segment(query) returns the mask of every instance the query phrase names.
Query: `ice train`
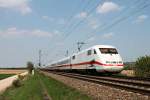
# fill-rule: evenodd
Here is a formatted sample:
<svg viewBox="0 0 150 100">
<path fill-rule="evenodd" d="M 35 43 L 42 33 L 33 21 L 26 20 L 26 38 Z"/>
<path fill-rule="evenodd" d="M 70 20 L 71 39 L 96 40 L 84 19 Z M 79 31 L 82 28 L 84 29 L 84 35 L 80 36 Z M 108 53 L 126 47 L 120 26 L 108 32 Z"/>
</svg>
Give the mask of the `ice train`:
<svg viewBox="0 0 150 100">
<path fill-rule="evenodd" d="M 59 70 L 63 71 L 70 70 L 75 70 L 92 71 L 92 72 L 95 71 L 101 73 L 118 73 L 122 71 L 124 67 L 123 66 L 123 62 L 121 57 L 116 48 L 112 46 L 108 45 L 96 45 L 84 50 L 83 50 L 77 53 L 75 53 L 72 55 L 47 65 L 47 68 L 51 70 Z"/>
</svg>

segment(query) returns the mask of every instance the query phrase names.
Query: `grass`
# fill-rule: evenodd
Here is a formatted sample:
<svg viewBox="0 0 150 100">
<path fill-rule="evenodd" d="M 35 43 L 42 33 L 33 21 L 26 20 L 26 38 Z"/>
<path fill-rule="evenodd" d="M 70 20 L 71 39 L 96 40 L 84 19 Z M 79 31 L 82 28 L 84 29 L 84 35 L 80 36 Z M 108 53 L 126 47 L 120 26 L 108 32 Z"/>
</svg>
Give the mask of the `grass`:
<svg viewBox="0 0 150 100">
<path fill-rule="evenodd" d="M 15 75 L 13 74 L 0 74 L 0 80 L 3 79 L 7 78 L 8 77 Z"/>
<path fill-rule="evenodd" d="M 18 87 L 19 88 L 12 87 L 10 88 L 6 91 L 0 96 L 0 100 L 42 100 L 42 89 L 38 79 L 37 80 L 37 75 L 33 76 L 30 76 L 26 79 L 28 80 L 23 81 L 22 86 Z"/>
<path fill-rule="evenodd" d="M 42 74 L 41 73 L 40 77 L 43 82 L 44 82 L 45 86 L 46 87 L 48 92 L 53 100 L 91 100 L 91 98 L 86 95 L 83 94 L 78 91 L 77 90 L 67 86 L 64 84 L 60 82 L 55 80 L 55 79 L 48 77 Z"/>
<path fill-rule="evenodd" d="M 55 80 L 55 79 L 50 78 L 42 74 L 36 72 L 34 76 L 30 76 L 26 79 L 28 80 L 23 81 L 23 85 L 17 88 L 13 87 L 12 87 L 7 90 L 0 96 L 0 100 L 43 100 L 43 92 L 44 88 L 46 89 L 48 94 L 49 94 L 52 99 L 53 100 L 91 100 L 90 97 L 87 96 L 72 88 L 67 86 L 60 82 Z M 43 84 L 42 86 L 40 82 L 40 81 L 40 79 Z"/>
</svg>

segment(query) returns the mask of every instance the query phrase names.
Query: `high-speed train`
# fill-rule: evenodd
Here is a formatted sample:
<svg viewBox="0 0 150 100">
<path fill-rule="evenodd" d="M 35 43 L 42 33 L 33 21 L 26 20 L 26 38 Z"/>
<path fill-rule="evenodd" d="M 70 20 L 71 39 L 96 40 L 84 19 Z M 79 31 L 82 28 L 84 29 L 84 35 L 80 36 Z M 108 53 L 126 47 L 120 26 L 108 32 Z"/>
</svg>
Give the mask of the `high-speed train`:
<svg viewBox="0 0 150 100">
<path fill-rule="evenodd" d="M 48 69 L 53 70 L 78 70 L 89 71 L 93 71 L 93 70 L 100 73 L 109 73 L 107 72 L 114 73 L 118 73 L 122 71 L 124 67 L 123 66 L 123 62 L 121 57 L 116 48 L 112 46 L 108 45 L 96 45 L 84 50 L 83 50 L 77 53 L 75 53 L 72 55 L 62 59 L 54 62 L 48 65 L 47 66 Z"/>
</svg>

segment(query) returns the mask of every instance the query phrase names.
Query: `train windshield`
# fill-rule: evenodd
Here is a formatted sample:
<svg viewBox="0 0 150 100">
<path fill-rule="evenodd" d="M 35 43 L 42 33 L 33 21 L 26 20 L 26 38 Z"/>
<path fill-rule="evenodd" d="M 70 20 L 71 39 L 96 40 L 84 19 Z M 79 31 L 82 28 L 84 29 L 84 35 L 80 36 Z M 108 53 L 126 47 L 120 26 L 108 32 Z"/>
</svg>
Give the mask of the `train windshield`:
<svg viewBox="0 0 150 100">
<path fill-rule="evenodd" d="M 118 54 L 117 50 L 114 48 L 99 48 L 101 53 L 104 54 Z"/>
</svg>

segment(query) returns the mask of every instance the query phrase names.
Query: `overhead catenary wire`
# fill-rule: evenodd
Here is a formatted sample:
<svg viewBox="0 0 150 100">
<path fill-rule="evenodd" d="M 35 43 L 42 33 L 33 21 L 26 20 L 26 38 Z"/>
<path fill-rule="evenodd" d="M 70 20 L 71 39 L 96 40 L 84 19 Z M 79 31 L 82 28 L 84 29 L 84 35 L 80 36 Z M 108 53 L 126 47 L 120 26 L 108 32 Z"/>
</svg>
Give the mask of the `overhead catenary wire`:
<svg viewBox="0 0 150 100">
<path fill-rule="evenodd" d="M 66 25 L 65 24 L 62 28 L 63 30 L 67 30 L 71 28 L 74 23 L 72 23 L 72 22 L 74 18 L 75 13 L 76 14 L 75 10 L 70 16 L 71 17 L 68 17 Z M 81 10 L 82 11 L 86 11 L 86 9 L 87 9 L 89 5 L 93 0 L 88 0 Z M 79 1 L 80 4 L 78 5 L 83 4 L 85 3 L 82 2 L 80 3 Z M 78 7 L 78 9 L 79 9 L 79 8 Z"/>
<path fill-rule="evenodd" d="M 64 41 L 71 35 L 73 31 L 77 29 L 79 26 L 80 25 L 87 19 L 98 6 L 100 3 L 104 1 L 105 0 L 101 0 L 97 3 L 96 4 L 92 9 L 89 10 L 89 11 L 86 16 L 86 17 L 81 20 L 76 24 L 72 25 L 72 28 L 67 28 L 69 29 L 71 29 L 67 31 L 65 37 L 64 35 L 63 41 Z"/>
<path fill-rule="evenodd" d="M 71 35 L 73 31 L 75 31 L 75 29 L 77 29 L 81 23 L 82 24 L 91 14 L 99 5 L 101 3 L 106 0 L 100 0 L 98 3 L 96 3 L 96 5 L 92 9 L 90 9 L 90 11 L 87 14 L 86 18 L 84 18 L 83 19 L 79 21 L 79 23 L 76 24 L 74 24 L 74 26 L 72 26 L 73 28 L 70 31 L 68 30 L 62 41 L 61 42 L 64 42 L 67 39 L 67 37 L 69 37 L 69 35 Z M 69 29 L 69 28 L 68 28 Z"/>
<path fill-rule="evenodd" d="M 127 15 L 122 17 L 117 19 L 118 20 L 112 21 L 114 22 L 109 25 L 109 23 L 107 27 L 103 27 L 105 28 L 99 31 L 103 31 L 109 28 L 111 28 L 123 21 L 131 17 L 131 16 L 132 15 L 137 13 L 142 10 L 149 6 L 149 4 L 145 4 L 147 5 L 142 5 L 144 6 L 140 7 L 140 9 L 133 11 L 129 14 L 132 14 L 130 15 Z M 91 37 L 91 35 L 87 36 L 90 37 Z M 96 35 L 95 33 L 94 35 Z M 92 35 L 93 35 L 93 34 L 92 33 Z"/>
<path fill-rule="evenodd" d="M 75 12 L 77 9 L 80 10 L 81 9 L 81 11 L 85 11 L 87 9 L 90 3 L 93 2 L 93 0 L 89 0 L 87 2 L 85 2 L 85 5 L 82 6 L 78 6 L 79 4 L 84 4 L 83 2 L 84 0 L 79 0 L 82 1 L 82 2 L 79 2 L 79 4 L 77 4 L 77 6 L 71 15 L 68 17 L 67 21 L 69 22 L 67 24 L 62 27 L 62 29 L 65 29 L 65 28 L 67 29 L 73 25 L 71 23 L 72 23 L 72 21 L 76 12 Z M 38 16 L 39 18 L 41 18 L 41 15 L 38 12 L 35 12 L 35 15 Z M 53 46 L 56 46 L 54 45 L 51 47 L 50 50 L 54 48 Z M 57 39 L 56 40 L 57 41 Z M 73 23 L 74 24 L 74 23 Z M 71 24 L 71 25 L 70 24 Z M 69 26 L 68 25 L 69 25 Z M 68 27 L 67 26 L 68 26 Z M 55 41 L 55 40 L 54 40 Z"/>
<path fill-rule="evenodd" d="M 73 21 L 73 20 L 76 14 L 75 10 L 67 19 L 67 21 L 65 25 L 63 25 L 61 29 L 63 30 L 62 33 L 67 33 L 65 32 L 72 28 L 72 26 L 76 23 L 74 22 Z M 82 6 L 80 7 L 76 6 L 79 7 L 75 9 L 77 10 L 77 9 L 81 11 L 86 11 L 86 10 L 92 1 L 93 3 L 93 0 L 88 0 L 86 3 L 85 1 L 85 5 L 83 5 L 83 8 Z M 63 38 L 67 36 L 62 34 L 62 39 L 61 37 L 56 41 L 58 41 L 62 42 L 60 41 L 65 39 Z M 84 4 L 83 2 L 79 3 L 82 4 Z M 84 1 L 85 0 L 81 0 L 79 1 Z"/>
<path fill-rule="evenodd" d="M 108 26 L 103 28 L 104 29 L 99 30 L 99 32 L 100 32 L 110 29 L 120 23 L 135 15 L 138 13 L 141 13 L 139 12 L 146 8 L 150 6 L 150 2 L 149 4 L 146 4 L 142 6 L 138 9 L 129 13 L 128 15 L 124 16 L 121 18 L 119 18 L 114 21 L 109 25 Z M 88 36 L 84 41 L 88 40 L 87 39 L 87 38 L 95 36 L 97 34 L 92 34 Z M 138 7 L 140 5 L 139 3 Z M 94 33 L 95 33 L 95 32 L 94 31 Z"/>
<path fill-rule="evenodd" d="M 78 27 L 82 22 L 83 21 L 87 19 L 81 19 L 83 20 L 79 21 L 79 23 L 75 24 L 74 23 L 69 26 L 68 28 L 67 26 L 68 31 L 70 29 L 72 29 L 73 32 L 73 29 Z M 96 6 L 95 6 L 91 9 L 90 10 L 88 14 L 86 15 L 89 16 L 92 12 L 94 10 L 95 10 L 97 6 L 98 6 L 100 2 L 105 1 L 103 0 L 99 0 L 101 1 L 97 3 Z M 71 34 L 71 33 L 67 31 L 67 33 L 63 36 L 63 38 L 60 38 L 63 40 L 59 42 L 62 42 L 60 43 L 64 42 L 68 35 L 69 37 L 69 35 L 70 34 Z M 89 0 L 83 8 L 82 12 L 83 11 L 87 11 L 85 10 L 89 7 L 88 6 L 92 0 Z M 68 19 L 71 20 L 73 16 L 72 16 Z M 74 24 L 76 26 L 72 28 L 71 28 Z M 69 33 L 69 34 L 66 34 L 68 33 Z M 53 48 L 53 47 L 52 46 L 52 48 Z"/>
<path fill-rule="evenodd" d="M 109 24 L 105 23 L 101 26 L 97 28 L 100 30 L 96 31 L 98 30 L 95 30 L 86 34 L 90 34 L 88 35 L 87 36 L 84 40 L 81 41 L 88 42 L 85 40 L 89 40 L 86 38 L 89 38 L 97 34 L 93 34 L 96 32 L 101 32 L 109 29 L 113 27 L 122 21 L 124 20 L 122 19 L 126 20 L 124 19 L 128 19 L 128 17 L 133 17 L 131 16 L 135 14 L 134 13 L 138 11 L 139 9 L 135 11 L 130 12 L 126 12 L 131 8 L 129 6 L 128 8 L 123 10 L 119 15 L 118 14 L 116 18 L 115 16 L 115 19 L 111 21 L 112 23 L 109 22 Z M 138 6 L 139 8 L 141 4 L 142 5 L 146 2 L 138 3 L 139 0 L 136 0 L 136 1 L 131 4 L 133 4 Z M 125 13 L 127 13 L 125 12 L 129 13 L 129 14 L 125 16 L 121 16 Z"/>
<path fill-rule="evenodd" d="M 73 30 L 74 31 L 76 28 L 79 27 L 80 24 L 82 24 L 87 19 L 88 16 L 90 16 L 92 12 L 97 8 L 97 6 L 102 2 L 106 0 L 100 0 L 98 3 L 96 3 L 96 5 L 94 7 L 92 7 L 92 9 L 89 10 L 89 12 L 87 13 L 87 17 L 86 18 L 84 18 L 78 22 L 77 24 L 70 25 L 71 27 L 68 28 L 68 31 L 66 31 L 65 35 L 63 37 L 61 42 L 64 42 L 67 39 L 67 37 L 69 37 L 69 35 L 71 35 Z M 84 10 L 86 10 L 85 8 L 87 8 L 87 6 L 85 6 Z M 86 3 L 89 4 L 90 2 Z M 69 29 L 71 29 L 70 32 Z M 71 28 L 71 27 L 73 27 Z"/>
<path fill-rule="evenodd" d="M 137 6 L 140 6 L 141 4 L 143 5 L 141 7 L 139 7 L 140 8 L 129 13 L 128 15 L 119 18 L 116 18 L 114 21 L 112 21 L 112 23 L 108 24 L 108 26 L 104 27 L 101 28 L 101 30 L 99 30 L 98 32 L 101 32 L 110 29 L 123 21 L 127 20 L 129 18 L 132 17 L 134 15 L 140 12 L 141 11 L 149 6 L 150 6 L 150 4 L 145 4 L 146 2 L 139 3 Z M 89 38 L 95 36 L 96 34 L 90 34 L 90 35 L 88 35 L 88 37 L 83 40 L 83 42 L 86 42 L 86 43 L 89 42 L 87 41 L 87 38 Z M 93 31 L 93 33 L 95 33 L 96 31 Z M 136 2 L 137 3 L 137 1 L 135 1 L 134 3 Z M 143 4 L 144 4 L 144 5 Z M 122 15 L 122 14 L 121 14 Z"/>
</svg>

